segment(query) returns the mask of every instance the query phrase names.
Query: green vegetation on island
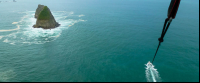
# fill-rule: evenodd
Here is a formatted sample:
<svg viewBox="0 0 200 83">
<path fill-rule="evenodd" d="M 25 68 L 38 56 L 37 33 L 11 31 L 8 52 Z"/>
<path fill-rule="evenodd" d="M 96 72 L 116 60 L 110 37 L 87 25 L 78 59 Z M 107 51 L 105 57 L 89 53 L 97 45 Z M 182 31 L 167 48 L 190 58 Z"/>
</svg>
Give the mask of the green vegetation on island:
<svg viewBox="0 0 200 83">
<path fill-rule="evenodd" d="M 47 7 L 48 6 L 44 6 L 43 10 L 42 10 L 38 16 L 38 19 L 41 20 L 49 20 L 50 19 L 50 15 L 51 15 Z"/>
</svg>

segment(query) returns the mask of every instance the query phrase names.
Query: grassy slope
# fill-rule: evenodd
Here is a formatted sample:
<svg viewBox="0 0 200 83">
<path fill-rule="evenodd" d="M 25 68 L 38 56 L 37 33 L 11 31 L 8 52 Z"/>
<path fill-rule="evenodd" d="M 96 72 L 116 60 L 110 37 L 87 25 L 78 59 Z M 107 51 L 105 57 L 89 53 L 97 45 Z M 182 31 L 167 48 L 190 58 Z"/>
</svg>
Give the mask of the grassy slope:
<svg viewBox="0 0 200 83">
<path fill-rule="evenodd" d="M 50 11 L 49 13 L 48 9 L 46 5 L 43 10 L 42 10 L 38 16 L 38 19 L 41 20 L 49 20 L 50 18 Z"/>
</svg>

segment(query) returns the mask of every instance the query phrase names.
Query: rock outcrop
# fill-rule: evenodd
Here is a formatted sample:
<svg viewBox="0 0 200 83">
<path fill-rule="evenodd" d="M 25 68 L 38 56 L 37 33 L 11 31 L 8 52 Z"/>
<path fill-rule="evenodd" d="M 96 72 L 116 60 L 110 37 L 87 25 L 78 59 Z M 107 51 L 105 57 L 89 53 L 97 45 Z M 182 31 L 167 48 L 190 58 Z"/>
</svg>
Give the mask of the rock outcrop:
<svg viewBox="0 0 200 83">
<path fill-rule="evenodd" d="M 37 18 L 40 12 L 43 10 L 44 6 L 45 5 L 41 5 L 39 4 L 37 9 L 36 10 L 35 14 L 35 18 Z"/>
<path fill-rule="evenodd" d="M 36 8 L 35 17 L 37 20 L 35 25 L 33 25 L 34 28 L 38 28 L 49 29 L 58 27 L 60 24 L 57 23 L 54 18 L 50 10 L 47 6 L 41 5 L 39 3 L 37 10 Z"/>
</svg>

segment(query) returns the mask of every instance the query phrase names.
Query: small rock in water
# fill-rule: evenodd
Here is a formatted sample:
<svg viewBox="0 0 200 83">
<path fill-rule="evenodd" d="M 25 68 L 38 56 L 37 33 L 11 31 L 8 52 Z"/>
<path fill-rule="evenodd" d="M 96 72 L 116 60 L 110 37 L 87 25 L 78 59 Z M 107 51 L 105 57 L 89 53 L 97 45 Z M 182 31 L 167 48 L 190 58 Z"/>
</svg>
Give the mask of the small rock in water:
<svg viewBox="0 0 200 83">
<path fill-rule="evenodd" d="M 39 3 L 37 10 L 36 8 L 35 17 L 37 20 L 35 25 L 33 25 L 34 28 L 38 28 L 49 29 L 58 27 L 60 24 L 57 23 L 52 14 L 50 10 L 47 6 L 41 5 Z"/>
</svg>

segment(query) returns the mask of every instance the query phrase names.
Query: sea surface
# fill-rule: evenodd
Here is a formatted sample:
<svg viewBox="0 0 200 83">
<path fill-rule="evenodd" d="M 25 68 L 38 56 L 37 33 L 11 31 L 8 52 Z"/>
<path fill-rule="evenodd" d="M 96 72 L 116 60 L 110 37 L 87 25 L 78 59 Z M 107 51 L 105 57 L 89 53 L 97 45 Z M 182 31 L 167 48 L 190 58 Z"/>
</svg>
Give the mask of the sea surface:
<svg viewBox="0 0 200 83">
<path fill-rule="evenodd" d="M 158 43 L 158 38 L 160 37 L 165 18 L 167 18 L 167 12 L 171 0 L 17 0 L 14 2 L 11 0 L 1 0 L 0 5 L 0 82 L 37 82 L 41 81 L 44 82 L 48 81 L 53 82 L 131 82 L 148 82 L 145 71 L 145 64 L 153 59 Z M 181 0 L 181 2 L 176 17 L 172 22 L 164 38 L 164 41 L 161 45 L 153 64 L 159 73 L 159 81 L 164 82 L 199 82 L 199 0 Z M 40 28 L 35 28 L 31 27 L 37 22 L 34 16 L 38 3 L 49 7 L 57 22 L 58 22 L 62 25 L 57 28 L 49 30 L 44 30 Z"/>
</svg>

